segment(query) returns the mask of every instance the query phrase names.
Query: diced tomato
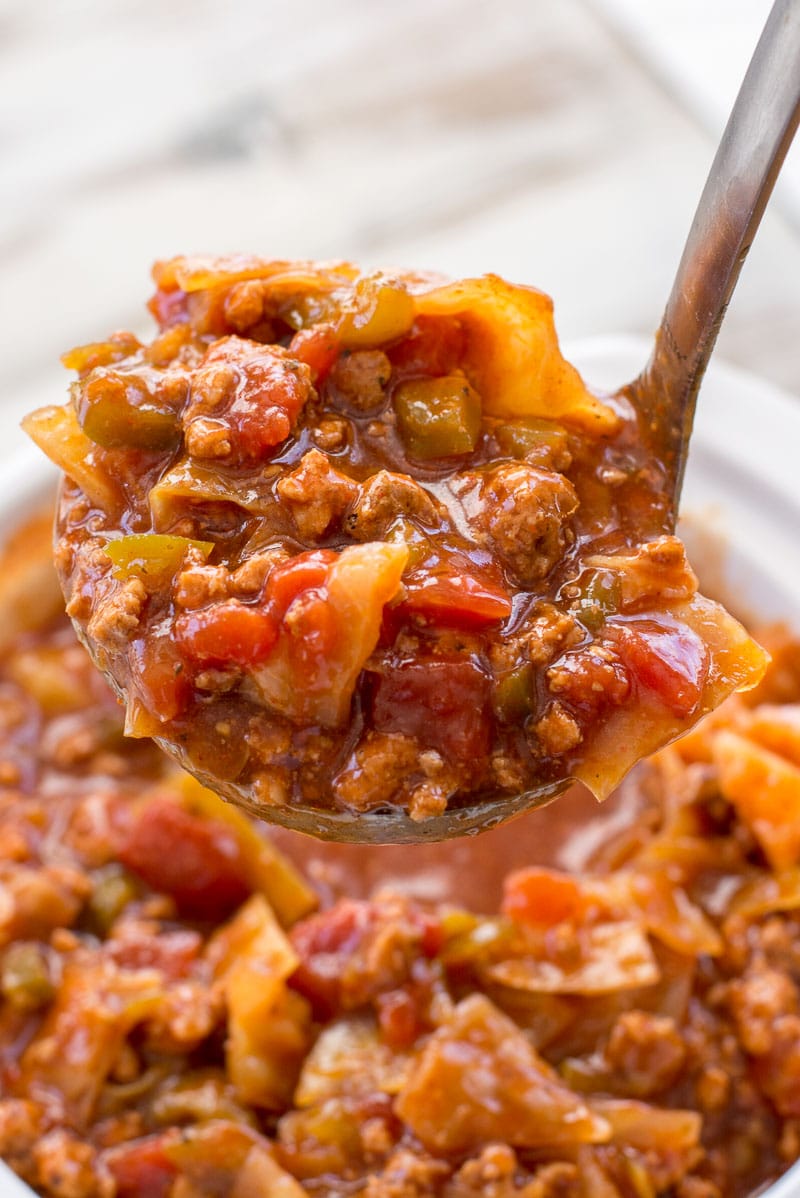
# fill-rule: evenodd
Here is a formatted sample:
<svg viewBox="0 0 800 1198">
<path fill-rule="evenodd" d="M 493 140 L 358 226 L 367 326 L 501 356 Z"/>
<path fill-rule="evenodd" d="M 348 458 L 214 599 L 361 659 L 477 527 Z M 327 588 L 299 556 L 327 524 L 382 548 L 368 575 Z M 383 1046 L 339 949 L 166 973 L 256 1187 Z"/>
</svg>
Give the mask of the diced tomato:
<svg viewBox="0 0 800 1198">
<path fill-rule="evenodd" d="M 106 945 L 106 951 L 119 966 L 133 970 L 154 968 L 162 972 L 167 980 L 176 981 L 186 976 L 191 966 L 198 957 L 202 944 L 201 936 L 193 930 L 184 928 L 163 932 L 157 935 L 140 933 L 126 934 L 122 937 L 109 940 Z"/>
<path fill-rule="evenodd" d="M 227 600 L 198 611 L 183 613 L 176 618 L 174 627 L 175 639 L 185 656 L 195 664 L 203 667 L 233 664 L 243 667 L 253 665 L 267 657 L 278 637 L 278 620 L 262 605 L 247 605 L 234 600 Z"/>
<path fill-rule="evenodd" d="M 366 931 L 370 930 L 375 926 L 376 918 L 375 908 L 371 902 L 345 899 L 338 902 L 328 910 L 317 913 L 295 924 L 290 933 L 290 938 L 297 953 L 305 961 L 319 954 L 352 954 L 361 942 Z"/>
<path fill-rule="evenodd" d="M 215 386 L 219 365 L 227 365 L 234 371 L 236 381 L 226 406 L 216 409 L 215 416 L 228 426 L 232 455 L 240 460 L 257 461 L 288 437 L 310 393 L 311 383 L 310 372 L 305 364 L 287 358 L 274 347 L 236 337 L 224 337 L 214 343 L 207 352 L 202 365 L 194 373 L 193 387 Z"/>
<path fill-rule="evenodd" d="M 176 642 L 187 659 L 200 667 L 232 664 L 247 668 L 266 660 L 277 641 L 281 622 L 292 607 L 293 632 L 300 660 L 309 655 L 316 656 L 327 648 L 326 631 L 330 616 L 324 597 L 317 591 L 325 582 L 330 565 L 336 560 L 336 554 L 328 549 L 302 553 L 275 568 L 270 575 L 263 602 L 258 604 L 244 604 L 236 600 L 226 600 L 199 611 L 182 613 L 175 621 L 174 632 Z"/>
<path fill-rule="evenodd" d="M 437 622 L 462 626 L 476 626 L 494 623 L 504 620 L 512 613 L 511 597 L 500 587 L 468 574 L 429 574 L 406 579 L 407 597 L 401 605 L 400 609 L 428 615 Z"/>
<path fill-rule="evenodd" d="M 146 711 L 153 713 L 160 721 L 167 721 L 177 718 L 186 708 L 191 698 L 192 688 L 176 645 L 169 636 L 167 631 L 151 630 L 148 637 L 134 641 L 129 650 L 128 659 L 133 690 L 139 693 Z"/>
<path fill-rule="evenodd" d="M 387 351 L 394 366 L 399 370 L 410 375 L 423 374 L 434 376 L 446 376 L 461 364 L 466 344 L 466 334 L 458 318 L 418 316 L 409 334 L 398 344 Z"/>
<path fill-rule="evenodd" d="M 266 594 L 266 600 L 277 619 L 283 618 L 291 604 L 302 592 L 324 585 L 330 565 L 336 560 L 336 552 L 329 550 L 314 550 L 299 554 L 290 560 L 275 567 L 269 577 Z"/>
<path fill-rule="evenodd" d="M 289 352 L 310 367 L 313 382 L 322 383 L 334 364 L 340 352 L 340 346 L 337 340 L 334 326 L 329 324 L 319 324 L 299 331 L 293 336 L 289 346 Z"/>
<path fill-rule="evenodd" d="M 487 675 L 474 662 L 429 658 L 388 668 L 378 677 L 372 700 L 372 716 L 374 727 L 381 731 L 402 733 L 416 738 L 423 744 L 439 750 L 448 760 L 460 763 L 473 763 L 488 753 L 491 739 L 490 689 Z"/>
<path fill-rule="evenodd" d="M 421 928 L 421 937 L 420 948 L 425 957 L 430 959 L 436 957 L 444 944 L 444 934 L 440 920 L 425 912 L 419 912 L 415 914 L 414 921 Z"/>
<path fill-rule="evenodd" d="M 620 656 L 640 685 L 654 692 L 661 702 L 679 717 L 687 717 L 693 713 L 701 700 L 709 669 L 708 652 L 698 635 L 688 627 L 671 622 L 662 624 L 652 620 L 643 620 L 622 625 L 610 625 L 606 627 L 613 638 Z"/>
<path fill-rule="evenodd" d="M 324 590 L 313 589 L 303 593 L 294 600 L 284 618 L 291 631 L 290 658 L 298 679 L 314 675 L 319 676 L 326 668 L 326 663 L 336 649 L 337 639 L 341 641 L 342 631 Z"/>
<path fill-rule="evenodd" d="M 407 989 L 399 989 L 380 994 L 377 999 L 378 1019 L 379 1026 L 387 1043 L 393 1048 L 400 1050 L 412 1047 L 422 1029 L 417 1004 Z"/>
<path fill-rule="evenodd" d="M 149 800 L 136 814 L 132 823 L 121 839 L 118 851 L 120 861 L 154 890 L 172 896 L 183 916 L 222 919 L 248 897 L 250 889 L 245 880 L 248 866 L 242 846 L 231 828 L 214 820 L 197 818 L 171 799 L 158 796 Z"/>
<path fill-rule="evenodd" d="M 342 974 L 345 963 L 355 955 L 364 940 L 376 926 L 377 918 L 375 907 L 367 901 L 342 900 L 329 910 L 316 914 L 294 925 L 289 934 L 292 944 L 300 959 L 300 964 L 292 978 L 292 986 L 311 1001 L 318 1015 L 328 1016 L 336 1010 L 339 1004 Z"/>
<path fill-rule="evenodd" d="M 164 1150 L 166 1136 L 158 1135 L 126 1143 L 108 1150 L 104 1155 L 104 1161 L 116 1183 L 115 1198 L 168 1198 L 172 1185 L 178 1174 L 178 1169 L 168 1158 Z"/>
<path fill-rule="evenodd" d="M 180 289 L 166 290 L 159 289 L 148 302 L 147 307 L 162 330 L 169 328 L 188 319 L 187 309 L 188 297 L 186 293 Z"/>
<path fill-rule="evenodd" d="M 532 867 L 513 872 L 505 878 L 502 912 L 511 919 L 539 926 L 549 927 L 570 920 L 578 920 L 586 909 L 587 901 L 577 881 L 568 875 L 544 868 Z"/>
</svg>

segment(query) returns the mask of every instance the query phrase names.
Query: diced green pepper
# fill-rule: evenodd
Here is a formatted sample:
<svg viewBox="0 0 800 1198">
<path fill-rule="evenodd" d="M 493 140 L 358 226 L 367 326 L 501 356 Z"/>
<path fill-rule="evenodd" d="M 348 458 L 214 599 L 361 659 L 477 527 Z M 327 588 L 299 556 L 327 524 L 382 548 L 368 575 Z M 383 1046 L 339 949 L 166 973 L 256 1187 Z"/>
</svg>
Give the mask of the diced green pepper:
<svg viewBox="0 0 800 1198">
<path fill-rule="evenodd" d="M 139 892 L 134 880 L 122 866 L 110 865 L 95 876 L 93 889 L 87 903 L 86 910 L 92 930 L 103 936 L 107 935 L 116 920 L 128 904 L 136 898 Z"/>
<path fill-rule="evenodd" d="M 136 576 L 155 581 L 165 580 L 176 572 L 183 562 L 189 548 L 196 548 L 206 559 L 214 547 L 213 542 L 198 540 L 168 534 L 134 534 L 108 541 L 105 546 L 105 551 L 112 561 L 114 577 L 124 580 Z"/>
<path fill-rule="evenodd" d="M 395 392 L 394 401 L 400 433 L 407 450 L 413 457 L 424 460 L 468 454 L 474 450 L 480 436 L 482 411 L 480 397 L 463 376 L 453 375 L 439 378 L 415 379 L 401 384 Z"/>
<path fill-rule="evenodd" d="M 577 618 L 589 632 L 595 633 L 602 627 L 608 616 L 619 609 L 621 601 L 621 592 L 619 580 L 616 575 L 609 571 L 595 571 L 585 574 L 578 584 L 581 592 L 573 606 L 572 610 Z"/>
<path fill-rule="evenodd" d="M 212 1069 L 202 1069 L 184 1074 L 178 1082 L 172 1079 L 153 1099 L 150 1108 L 154 1120 L 160 1125 L 171 1126 L 178 1124 L 206 1122 L 212 1120 L 225 1120 L 241 1125 L 256 1126 L 256 1116 L 236 1102 L 223 1076 Z"/>
<path fill-rule="evenodd" d="M 495 436 L 501 452 L 508 456 L 520 459 L 543 447 L 555 452 L 562 453 L 567 449 L 568 437 L 567 430 L 555 422 L 537 418 L 525 418 L 501 424 L 495 429 Z"/>
<path fill-rule="evenodd" d="M 519 665 L 503 677 L 499 679 L 494 691 L 494 706 L 498 719 L 506 723 L 514 723 L 524 720 L 531 712 L 533 705 L 533 695 L 534 673 L 533 666 L 529 661 Z"/>
<path fill-rule="evenodd" d="M 20 941 L 10 945 L 4 954 L 0 971 L 0 991 L 5 999 L 19 1011 L 36 1011 L 51 1001 L 55 993 L 55 987 L 51 978 L 45 948 L 38 943 Z"/>
<path fill-rule="evenodd" d="M 73 400 L 78 421 L 87 436 L 102 448 L 136 449 L 148 451 L 161 451 L 177 447 L 181 438 L 177 411 L 152 396 L 144 380 L 132 373 L 101 368 L 73 386 Z"/>
<path fill-rule="evenodd" d="M 391 544 L 401 544 L 407 546 L 409 553 L 404 573 L 406 576 L 423 563 L 433 553 L 430 538 L 415 525 L 412 521 L 405 517 L 399 516 L 392 523 L 382 539 Z"/>
</svg>

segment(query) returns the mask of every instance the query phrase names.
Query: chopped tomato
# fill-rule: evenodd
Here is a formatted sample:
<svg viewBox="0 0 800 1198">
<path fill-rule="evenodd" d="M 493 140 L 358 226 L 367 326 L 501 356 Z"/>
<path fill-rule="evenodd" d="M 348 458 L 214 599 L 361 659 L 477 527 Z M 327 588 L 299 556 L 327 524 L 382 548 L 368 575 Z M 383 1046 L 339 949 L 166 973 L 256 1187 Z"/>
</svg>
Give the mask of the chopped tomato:
<svg viewBox="0 0 800 1198">
<path fill-rule="evenodd" d="M 329 567 L 336 560 L 337 554 L 330 550 L 317 550 L 301 553 L 284 563 L 279 564 L 270 574 L 267 586 L 266 599 L 278 619 L 283 617 L 294 600 L 305 591 L 322 586 L 326 580 Z"/>
<path fill-rule="evenodd" d="M 297 649 L 312 653 L 317 639 L 314 632 L 325 626 L 327 616 L 325 600 L 314 592 L 326 581 L 329 567 L 336 558 L 334 551 L 321 550 L 303 553 L 274 569 L 270 575 L 263 604 L 244 604 L 236 600 L 226 600 L 195 612 L 182 613 L 175 621 L 175 640 L 187 658 L 200 667 L 234 665 L 244 668 L 258 664 L 269 656 L 278 639 L 281 622 L 292 607 L 294 628 Z M 305 601 L 298 607 L 301 598 Z"/>
<path fill-rule="evenodd" d="M 525 923 L 548 927 L 570 920 L 578 920 L 586 910 L 587 900 L 576 880 L 566 874 L 544 868 L 532 867 L 513 872 L 504 879 L 504 893 L 501 912 L 510 918 Z"/>
<path fill-rule="evenodd" d="M 325 676 L 328 661 L 336 651 L 337 639 L 341 642 L 342 632 L 325 591 L 321 589 L 313 589 L 304 592 L 293 601 L 284 619 L 284 624 L 289 633 L 288 655 L 298 678 L 306 678 L 314 675 Z"/>
<path fill-rule="evenodd" d="M 417 1004 L 408 989 L 399 989 L 380 994 L 377 999 L 378 1021 L 381 1032 L 389 1045 L 396 1049 L 407 1049 L 412 1046 L 422 1031 L 422 1027 Z"/>
<path fill-rule="evenodd" d="M 444 932 L 440 920 L 425 912 L 417 912 L 413 921 L 419 926 L 421 933 L 421 940 L 420 944 L 422 953 L 427 957 L 431 959 L 436 957 L 442 949 L 444 942 Z"/>
<path fill-rule="evenodd" d="M 167 1198 L 179 1171 L 165 1153 L 165 1135 L 157 1135 L 123 1144 L 108 1151 L 105 1155 L 105 1163 L 114 1180 L 116 1198 Z"/>
<path fill-rule="evenodd" d="M 296 952 L 305 961 L 319 954 L 329 955 L 339 953 L 350 956 L 361 941 L 365 932 L 375 926 L 376 912 L 374 905 L 366 901 L 343 899 L 327 911 L 317 913 L 295 924 L 289 935 Z"/>
<path fill-rule="evenodd" d="M 186 321 L 188 317 L 187 310 L 188 298 L 187 293 L 180 289 L 164 290 L 159 288 L 146 305 L 162 330 Z"/>
<path fill-rule="evenodd" d="M 148 638 L 133 641 L 128 656 L 132 687 L 140 696 L 146 710 L 153 713 L 161 721 L 169 721 L 180 715 L 188 705 L 193 690 L 176 646 L 167 633 L 151 629 Z"/>
<path fill-rule="evenodd" d="M 471 661 L 427 658 L 389 668 L 378 677 L 373 696 L 372 713 L 375 728 L 382 731 L 402 733 L 417 738 L 421 743 L 436 749 L 452 762 L 471 763 L 488 753 L 491 737 L 489 691 L 489 680 L 480 667 Z"/>
<path fill-rule="evenodd" d="M 410 375 L 423 374 L 434 376 L 448 375 L 460 364 L 465 351 L 466 337 L 464 329 L 458 318 L 418 316 L 410 332 L 403 340 L 388 351 L 392 364 L 401 371 Z"/>
<path fill-rule="evenodd" d="M 283 618 L 277 644 L 268 661 L 252 672 L 253 680 L 265 704 L 295 722 L 330 727 L 345 722 L 358 676 L 378 641 L 385 604 L 395 597 L 408 556 L 406 546 L 372 541 L 363 545 L 346 546 L 340 553 L 332 553 L 321 584 L 302 591 L 297 583 L 318 577 L 315 571 L 325 562 L 325 552 L 303 555 L 298 564 L 288 562 L 284 571 L 267 590 L 267 601 L 287 600 L 298 589 Z M 295 568 L 310 572 L 295 576 Z"/>
<path fill-rule="evenodd" d="M 310 371 L 306 364 L 286 357 L 278 348 L 231 336 L 218 339 L 208 350 L 201 366 L 195 371 L 193 385 L 199 391 L 217 386 L 220 366 L 229 366 L 234 373 L 235 381 L 225 405 L 216 409 L 215 417 L 227 426 L 232 456 L 245 461 L 257 461 L 288 437 L 309 395 L 311 387 Z"/>
<path fill-rule="evenodd" d="M 339 1004 L 343 969 L 346 962 L 354 957 L 367 936 L 374 930 L 378 918 L 374 905 L 365 901 L 341 900 L 333 907 L 299 922 L 290 931 L 289 938 L 301 962 L 292 979 L 292 986 L 311 1001 L 317 1014 L 331 1014 Z"/>
<path fill-rule="evenodd" d="M 428 615 L 437 622 L 469 626 L 496 623 L 505 619 L 511 614 L 512 604 L 508 593 L 498 586 L 468 574 L 424 574 L 420 571 L 418 577 L 412 576 L 406 580 L 407 597 L 399 607 L 404 610 Z"/>
<path fill-rule="evenodd" d="M 121 837 L 119 860 L 154 890 L 172 896 L 183 916 L 199 918 L 223 918 L 244 901 L 251 891 L 246 882 L 247 864 L 242 846 L 231 828 L 217 821 L 197 818 L 169 798 L 160 796 L 149 800 L 137 813 L 131 825 Z"/>
<path fill-rule="evenodd" d="M 245 667 L 265 659 L 277 640 L 278 623 L 275 617 L 262 606 L 247 605 L 234 600 L 228 600 L 198 611 L 183 613 L 175 621 L 175 638 L 185 656 L 199 666 L 222 666 L 230 664 Z"/>
<path fill-rule="evenodd" d="M 315 383 L 321 383 L 329 373 L 337 358 L 341 348 L 337 339 L 334 326 L 329 324 L 319 324 L 299 331 L 293 336 L 289 346 L 290 353 L 310 367 L 312 379 Z"/>
<path fill-rule="evenodd" d="M 654 692 L 663 704 L 681 718 L 693 714 L 701 700 L 709 669 L 708 651 L 698 635 L 688 627 L 671 622 L 662 624 L 652 620 L 644 620 L 609 627 L 620 656 L 640 685 Z"/>
</svg>

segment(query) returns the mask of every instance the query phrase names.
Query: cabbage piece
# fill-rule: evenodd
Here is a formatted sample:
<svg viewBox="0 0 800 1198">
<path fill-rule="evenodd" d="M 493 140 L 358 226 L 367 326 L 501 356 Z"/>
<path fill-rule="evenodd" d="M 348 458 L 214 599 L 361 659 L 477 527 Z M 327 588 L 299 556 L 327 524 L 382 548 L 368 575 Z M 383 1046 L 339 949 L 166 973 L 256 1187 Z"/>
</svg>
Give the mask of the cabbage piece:
<svg viewBox="0 0 800 1198">
<path fill-rule="evenodd" d="M 239 1171 L 229 1197 L 232 1198 L 307 1198 L 307 1192 L 294 1177 L 279 1165 L 272 1155 L 260 1146 L 255 1146 L 250 1151 Z"/>
<path fill-rule="evenodd" d="M 533 288 L 509 284 L 491 273 L 480 278 L 464 280 L 419 293 L 415 297 L 417 312 L 429 316 L 457 315 L 470 333 L 463 367 L 481 395 L 485 414 L 503 418 L 536 417 L 560 421 L 597 436 L 613 433 L 620 422 L 615 412 L 588 391 L 577 371 L 561 355 L 553 321 L 553 303 L 549 296 Z"/>
<path fill-rule="evenodd" d="M 713 757 L 718 770 L 720 790 L 755 836 L 773 869 L 779 871 L 800 865 L 800 768 L 776 753 L 735 732 L 721 730 L 713 741 Z"/>
<path fill-rule="evenodd" d="M 64 602 L 53 562 L 53 517 L 49 504 L 47 510 L 27 521 L 9 537 L 0 551 L 0 650 L 7 654 L 21 634 L 39 629 L 63 610 Z"/>
<path fill-rule="evenodd" d="M 524 1148 L 570 1146 L 609 1141 L 611 1126 L 601 1117 L 592 1113 L 581 1097 L 569 1089 L 534 1049 L 522 1031 L 484 996 L 475 994 L 463 1000 L 455 1008 L 449 1021 L 429 1037 L 394 1105 L 397 1113 L 430 1152 L 460 1153 L 473 1151 L 476 1144 L 498 1141 Z"/>
<path fill-rule="evenodd" d="M 354 1014 L 337 1019 L 323 1029 L 304 1063 L 294 1098 L 295 1105 L 301 1107 L 316 1105 L 344 1093 L 398 1093 L 408 1071 L 409 1055 L 392 1050 L 382 1039 L 375 1019 L 367 1014 Z"/>
<path fill-rule="evenodd" d="M 33 441 L 66 475 L 81 488 L 93 504 L 110 514 L 116 513 L 122 502 L 122 495 L 116 482 L 97 461 L 98 448 L 79 426 L 72 404 L 61 406 L 48 406 L 35 410 L 23 419 L 22 428 Z"/>
<path fill-rule="evenodd" d="M 348 283 L 358 277 L 358 268 L 344 261 L 334 261 L 327 263 L 263 259 L 254 255 L 234 254 L 221 256 L 206 255 L 180 256 L 156 264 L 153 269 L 153 277 L 158 287 L 168 290 L 178 288 L 186 292 L 193 292 L 226 286 L 248 280 L 263 280 L 272 288 L 290 287 L 299 291 L 330 290 Z"/>
<path fill-rule="evenodd" d="M 633 989 L 659 981 L 660 972 L 647 936 L 638 922 L 621 920 L 583 927 L 574 944 L 580 951 L 564 961 L 537 955 L 520 955 L 486 966 L 481 972 L 493 982 L 510 988 L 531 992 L 590 995 Z"/>
<path fill-rule="evenodd" d="M 728 913 L 730 918 L 755 919 L 767 914 L 800 910 L 800 867 L 795 867 L 777 874 L 760 872 L 745 882 L 729 904 Z"/>
<path fill-rule="evenodd" d="M 135 1026 L 157 1013 L 164 995 L 163 974 L 154 969 L 132 971 L 119 969 L 110 961 L 80 953 L 66 963 L 57 995 L 39 1030 L 22 1057 L 20 1077 L 24 1092 L 50 1092 L 58 1094 L 64 1121 L 78 1130 L 91 1124 L 102 1088 L 115 1065 L 128 1035 Z"/>
<path fill-rule="evenodd" d="M 222 822 L 234 831 L 241 846 L 246 865 L 246 882 L 252 890 L 262 893 L 284 927 L 288 927 L 314 910 L 318 904 L 317 894 L 294 864 L 271 842 L 266 834 L 259 831 L 256 823 L 236 807 L 199 783 L 193 776 L 181 771 L 177 783 L 191 810 L 196 810 L 206 817 Z"/>
<path fill-rule="evenodd" d="M 588 1100 L 591 1109 L 610 1124 L 613 1135 L 613 1142 L 645 1152 L 665 1154 L 690 1150 L 699 1145 L 702 1128 L 702 1117 L 698 1112 L 684 1109 L 665 1109 L 631 1099 L 592 1099 Z"/>
<path fill-rule="evenodd" d="M 263 896 L 255 895 L 240 909 L 235 918 L 212 938 L 208 952 L 226 1001 L 228 1032 L 226 1047 L 226 1067 L 237 1097 L 243 1103 L 270 1109 L 284 1109 L 290 1102 L 301 1063 L 308 1050 L 310 1041 L 310 1012 L 308 1003 L 299 995 L 289 990 L 286 983 L 299 964 L 299 959 Z"/>
<path fill-rule="evenodd" d="M 279 1165 L 272 1155 L 269 1143 L 255 1131 L 229 1121 L 214 1121 L 199 1126 L 182 1129 L 181 1136 L 164 1138 L 163 1154 L 189 1183 L 192 1194 L 224 1194 L 232 1198 L 304 1198 L 305 1192 L 296 1180 Z M 213 1178 L 213 1188 L 208 1188 Z"/>
<path fill-rule="evenodd" d="M 278 506 L 271 490 L 276 472 L 274 468 L 260 467 L 244 474 L 240 469 L 227 470 L 219 464 L 204 466 L 185 456 L 174 464 L 150 490 L 149 499 L 154 528 L 158 531 L 168 529 L 186 510 L 187 505 L 224 502 L 234 504 L 252 515 L 265 516 L 270 510 L 277 511 Z"/>
<path fill-rule="evenodd" d="M 720 955 L 724 949 L 723 940 L 711 922 L 665 871 L 658 870 L 619 872 L 601 880 L 600 890 L 610 902 L 615 900 L 623 909 L 640 913 L 642 923 L 648 932 L 674 951 L 694 956 L 707 955 Z"/>
<path fill-rule="evenodd" d="M 747 735 L 752 739 L 796 766 L 800 769 L 800 704 L 785 704 L 779 705 L 761 704 L 753 710 L 746 722 Z"/>
<path fill-rule="evenodd" d="M 344 548 L 329 568 L 324 586 L 300 596 L 290 607 L 283 621 L 276 645 L 265 663 L 250 670 L 248 678 L 259 701 L 298 723 L 333 727 L 346 720 L 357 677 L 378 642 L 384 606 L 396 595 L 408 555 L 406 545 L 374 542 Z M 310 593 L 313 597 L 310 603 L 305 598 Z"/>
<path fill-rule="evenodd" d="M 768 662 L 768 656 L 739 623 L 720 606 L 697 594 L 689 603 L 672 605 L 667 610 L 671 617 L 697 635 L 707 650 L 709 666 L 698 704 L 688 715 L 682 717 L 642 691 L 636 703 L 611 710 L 595 728 L 579 750 L 580 759 L 571 772 L 576 779 L 584 783 L 598 799 L 606 798 L 636 762 L 648 756 L 683 733 L 735 691 L 751 689 L 761 680 Z"/>
</svg>

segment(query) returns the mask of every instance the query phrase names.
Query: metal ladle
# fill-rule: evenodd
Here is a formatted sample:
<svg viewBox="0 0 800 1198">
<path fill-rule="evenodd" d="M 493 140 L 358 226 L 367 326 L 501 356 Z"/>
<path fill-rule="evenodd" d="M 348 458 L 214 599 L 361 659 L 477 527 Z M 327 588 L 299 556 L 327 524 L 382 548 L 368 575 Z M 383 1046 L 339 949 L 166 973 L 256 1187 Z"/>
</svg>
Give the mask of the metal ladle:
<svg viewBox="0 0 800 1198">
<path fill-rule="evenodd" d="M 726 127 L 698 205 L 649 361 L 635 381 L 620 389 L 642 415 L 641 428 L 663 469 L 667 499 L 665 531 L 674 529 L 698 391 L 729 302 L 800 117 L 800 0 L 776 0 L 749 66 Z M 571 784 L 568 778 L 516 796 L 484 794 L 417 824 L 398 808 L 356 814 L 288 806 L 271 808 L 269 820 L 324 839 L 368 843 L 407 843 L 446 839 L 485 830 L 521 813 L 547 803 Z M 265 811 L 253 803 L 246 789 L 207 777 L 200 779 L 263 818 Z M 174 756 L 176 746 L 164 745 Z"/>
</svg>

